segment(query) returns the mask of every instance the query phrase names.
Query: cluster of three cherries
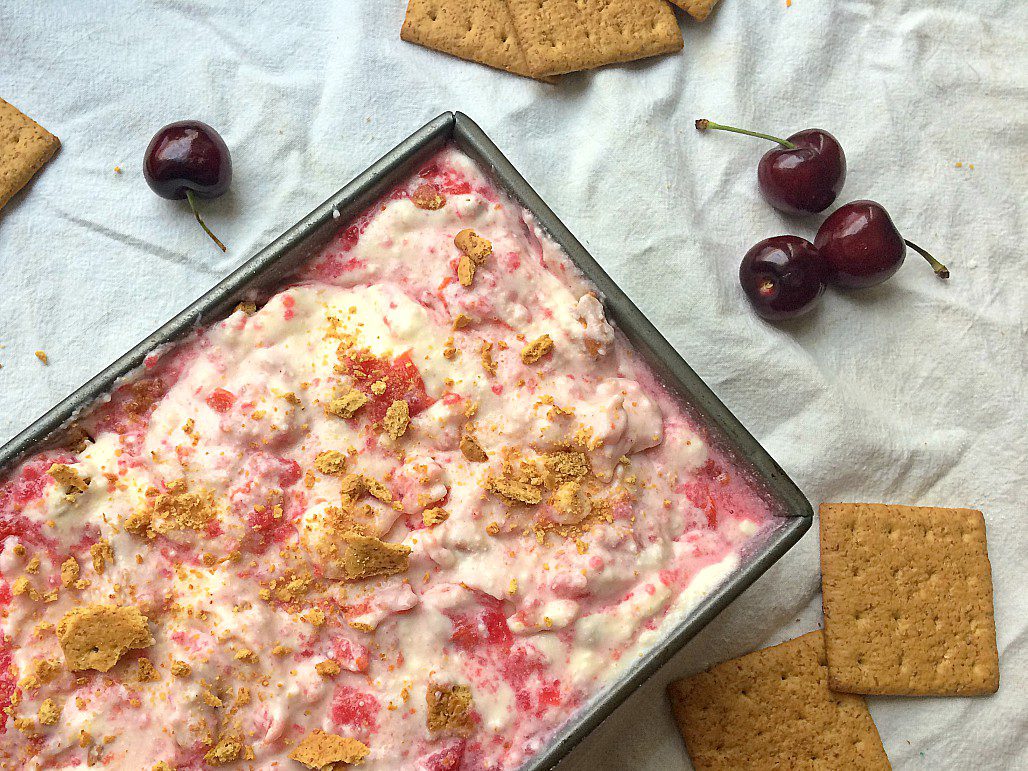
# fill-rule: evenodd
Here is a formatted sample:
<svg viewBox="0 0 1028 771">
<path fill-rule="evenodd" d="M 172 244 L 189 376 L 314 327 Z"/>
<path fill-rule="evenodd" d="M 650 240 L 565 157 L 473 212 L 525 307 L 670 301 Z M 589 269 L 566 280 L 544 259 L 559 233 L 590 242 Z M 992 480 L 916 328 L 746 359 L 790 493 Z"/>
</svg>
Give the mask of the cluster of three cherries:
<svg viewBox="0 0 1028 771">
<path fill-rule="evenodd" d="M 787 235 L 764 239 L 745 254 L 740 269 L 740 282 L 753 308 L 766 320 L 782 320 L 800 315 L 813 308 L 828 283 L 845 288 L 862 288 L 879 284 L 892 276 L 904 262 L 907 245 L 923 256 L 942 279 L 950 277 L 947 268 L 924 250 L 902 237 L 885 208 L 871 200 L 857 200 L 839 207 L 821 225 L 812 243 L 798 236 Z M 846 177 L 846 159 L 840 143 L 829 133 L 821 129 L 806 129 L 784 139 L 719 124 L 703 119 L 695 121 L 697 130 L 724 130 L 770 140 L 780 144 L 763 155 L 758 166 L 758 182 L 762 195 L 775 208 L 789 215 L 817 214 L 832 205 L 842 188 Z"/>
</svg>

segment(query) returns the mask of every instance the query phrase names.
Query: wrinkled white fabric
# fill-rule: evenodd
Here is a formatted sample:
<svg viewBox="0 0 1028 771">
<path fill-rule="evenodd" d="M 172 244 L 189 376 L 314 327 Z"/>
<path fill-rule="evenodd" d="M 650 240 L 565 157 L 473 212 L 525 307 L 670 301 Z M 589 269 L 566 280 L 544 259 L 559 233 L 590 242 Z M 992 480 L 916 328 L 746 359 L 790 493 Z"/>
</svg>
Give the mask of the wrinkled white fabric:
<svg viewBox="0 0 1028 771">
<path fill-rule="evenodd" d="M 9 0 L 0 5 L 0 94 L 60 136 L 64 149 L 0 217 L 0 440 L 18 430 L 180 309 L 422 123 L 445 110 L 462 109 L 474 118 L 660 329 L 801 486 L 812 501 L 860 500 L 981 507 L 988 521 L 1002 681 L 996 696 L 967 699 L 868 699 L 893 766 L 902 770 L 1028 767 L 1026 553 L 1023 497 L 1026 483 L 1024 194 L 1028 186 L 1028 6 L 1018 0 L 897 0 L 892 3 L 725 0 L 704 26 L 683 18 L 686 50 L 680 55 L 564 77 L 556 87 L 510 76 L 403 43 L 398 38 L 405 0 L 240 3 L 163 0 L 153 4 Z M 739 258 L 756 240 L 788 231 L 812 238 L 820 219 L 786 220 L 760 201 L 755 184 L 755 164 L 767 145 L 759 140 L 694 132 L 697 116 L 783 134 L 813 125 L 831 130 L 846 148 L 850 171 L 841 201 L 870 197 L 887 206 L 902 231 L 948 263 L 954 277 L 942 283 L 914 253 L 890 283 L 861 293 L 828 292 L 818 312 L 794 323 L 771 327 L 749 311 L 736 280 Z M 816 525 L 803 541 L 584 742 L 562 769 L 687 769 L 686 755 L 668 715 L 663 689 L 670 679 L 815 628 L 821 619 Z M 224 256 L 202 234 L 183 206 L 151 195 L 140 174 L 143 149 L 158 126 L 183 117 L 205 120 L 220 129 L 233 152 L 235 177 L 231 194 L 206 206 L 207 221 L 231 248 Z M 48 368 L 32 357 L 37 348 L 51 356 Z"/>
</svg>

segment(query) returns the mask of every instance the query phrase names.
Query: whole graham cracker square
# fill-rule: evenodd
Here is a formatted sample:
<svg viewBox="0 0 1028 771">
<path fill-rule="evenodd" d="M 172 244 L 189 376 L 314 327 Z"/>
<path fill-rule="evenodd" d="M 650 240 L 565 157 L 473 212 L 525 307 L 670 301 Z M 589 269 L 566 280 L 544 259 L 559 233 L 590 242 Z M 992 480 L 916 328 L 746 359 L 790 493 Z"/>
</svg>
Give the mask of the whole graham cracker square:
<svg viewBox="0 0 1028 771">
<path fill-rule="evenodd" d="M 821 504 L 820 513 L 822 587 L 829 680 L 831 688 L 852 693 L 906 695 L 970 695 L 996 692 L 999 681 L 991 573 L 983 514 L 977 510 L 874 504 Z"/>
<path fill-rule="evenodd" d="M 668 691 L 674 714 L 696 771 L 752 769 L 891 769 L 874 722 L 862 697 L 831 692 L 828 687 L 824 642 L 821 631 L 815 631 L 781 644 L 716 665 L 707 672 L 670 683 Z"/>
<path fill-rule="evenodd" d="M 533 76 L 514 30 L 511 18 L 504 0 L 409 0 L 405 19 L 401 31 L 401 39 L 442 52 L 524 76 Z"/>
<path fill-rule="evenodd" d="M 60 146 L 58 138 L 4 100 L 0 98 L 0 209 L 4 206 L 35 174 L 54 154 Z"/>
<path fill-rule="evenodd" d="M 552 75 L 592 68 L 616 62 L 623 62 L 680 50 L 683 45 L 682 35 L 673 11 L 664 0 L 506 0 L 518 39 L 524 51 L 530 70 L 537 75 Z"/>
<path fill-rule="evenodd" d="M 708 16 L 719 0 L 668 0 L 672 3 L 688 13 L 692 17 L 696 20 L 703 22 Z"/>
</svg>

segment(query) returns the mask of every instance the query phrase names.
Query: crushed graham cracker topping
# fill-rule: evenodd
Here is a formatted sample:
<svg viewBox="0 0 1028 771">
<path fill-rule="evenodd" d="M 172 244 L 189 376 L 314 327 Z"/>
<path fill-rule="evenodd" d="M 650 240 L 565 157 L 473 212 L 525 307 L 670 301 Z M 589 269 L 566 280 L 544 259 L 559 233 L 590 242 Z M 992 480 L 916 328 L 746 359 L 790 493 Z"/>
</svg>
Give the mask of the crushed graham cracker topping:
<svg viewBox="0 0 1028 771">
<path fill-rule="evenodd" d="M 448 512 L 444 509 L 436 507 L 434 508 L 426 509 L 423 513 L 423 522 L 426 527 L 430 527 L 444 522 L 449 516 Z"/>
<path fill-rule="evenodd" d="M 369 747 L 358 740 L 329 733 L 317 728 L 305 736 L 288 757 L 310 768 L 320 771 L 334 768 L 334 764 L 358 765 L 366 758 L 370 751 Z"/>
<path fill-rule="evenodd" d="M 326 409 L 331 414 L 344 419 L 352 419 L 360 409 L 366 405 L 369 400 L 368 396 L 358 389 L 352 389 L 347 392 L 333 399 Z"/>
<path fill-rule="evenodd" d="M 509 502 L 536 505 L 542 501 L 542 492 L 539 487 L 517 480 L 504 477 L 493 477 L 488 480 L 488 489 L 497 494 Z"/>
<path fill-rule="evenodd" d="M 217 508 L 212 495 L 207 492 L 187 492 L 187 484 L 183 480 L 167 484 L 167 492 L 157 496 L 154 504 L 151 522 L 147 523 L 144 529 L 152 529 L 159 533 L 167 532 L 178 529 L 202 531 L 210 521 L 217 516 Z M 139 521 L 134 522 L 130 519 L 126 526 L 134 533 L 140 525 Z"/>
<path fill-rule="evenodd" d="M 480 236 L 473 229 L 467 228 L 458 232 L 454 239 L 454 245 L 465 255 L 477 265 L 483 264 L 488 257 L 492 254 L 492 243 L 488 240 Z"/>
<path fill-rule="evenodd" d="M 548 334 L 544 334 L 526 345 L 522 350 L 521 357 L 524 364 L 533 364 L 552 351 L 554 347 L 554 343 Z"/>
<path fill-rule="evenodd" d="M 472 713 L 472 693 L 468 686 L 459 684 L 451 685 L 441 685 L 430 681 L 426 691 L 427 714 L 426 721 L 427 728 L 434 733 L 443 733 L 461 736 L 468 736 L 474 731 L 475 723 Z"/>
<path fill-rule="evenodd" d="M 466 459 L 473 462 L 487 462 L 488 456 L 476 439 L 471 433 L 465 431 L 461 436 L 459 445 L 461 452 Z"/>
<path fill-rule="evenodd" d="M 385 431 L 392 439 L 397 440 L 402 437 L 407 430 L 410 422 L 409 404 L 403 400 L 395 400 L 390 405 L 384 417 L 383 424 Z"/>
<path fill-rule="evenodd" d="M 65 489 L 69 500 L 74 500 L 77 495 L 85 492 L 88 488 L 90 483 L 90 479 L 82 477 L 77 470 L 66 464 L 58 464 L 51 465 L 47 473 L 60 485 Z"/>
<path fill-rule="evenodd" d="M 466 254 L 462 254 L 458 261 L 457 272 L 458 280 L 461 286 L 466 287 L 472 286 L 477 267 L 476 263 Z"/>
<path fill-rule="evenodd" d="M 353 534 L 343 536 L 344 547 L 341 563 L 347 580 L 359 580 L 379 576 L 387 576 L 405 572 L 409 565 L 410 547 L 400 544 L 383 542 L 377 538 Z"/>
<path fill-rule="evenodd" d="M 57 625 L 57 636 L 69 668 L 75 671 L 93 669 L 102 672 L 108 672 L 128 650 L 146 648 L 154 644 L 154 639 L 150 634 L 147 618 L 134 606 L 126 606 L 94 604 L 75 608 L 67 612 Z"/>
<path fill-rule="evenodd" d="M 344 453 L 334 450 L 328 450 L 318 453 L 315 459 L 315 468 L 321 473 L 327 475 L 341 475 L 345 470 L 347 457 Z"/>
</svg>

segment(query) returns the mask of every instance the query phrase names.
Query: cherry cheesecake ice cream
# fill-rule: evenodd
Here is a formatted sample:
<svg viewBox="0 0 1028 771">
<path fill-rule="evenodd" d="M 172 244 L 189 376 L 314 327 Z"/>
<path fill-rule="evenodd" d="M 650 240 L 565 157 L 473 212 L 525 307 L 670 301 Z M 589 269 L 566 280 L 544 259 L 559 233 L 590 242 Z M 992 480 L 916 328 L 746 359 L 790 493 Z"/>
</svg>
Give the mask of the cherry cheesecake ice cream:
<svg viewBox="0 0 1028 771">
<path fill-rule="evenodd" d="M 516 769 L 544 746 L 562 724 L 650 648 L 737 565 L 741 548 L 770 520 L 768 505 L 608 323 L 598 294 L 525 210 L 499 192 L 467 157 L 448 147 L 336 237 L 263 305 L 243 304 L 228 318 L 147 359 L 145 368 L 80 419 L 77 442 L 27 458 L 0 485 L 0 751 L 2 768 L 231 769 Z"/>
</svg>

